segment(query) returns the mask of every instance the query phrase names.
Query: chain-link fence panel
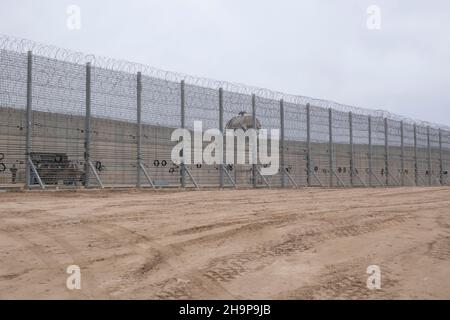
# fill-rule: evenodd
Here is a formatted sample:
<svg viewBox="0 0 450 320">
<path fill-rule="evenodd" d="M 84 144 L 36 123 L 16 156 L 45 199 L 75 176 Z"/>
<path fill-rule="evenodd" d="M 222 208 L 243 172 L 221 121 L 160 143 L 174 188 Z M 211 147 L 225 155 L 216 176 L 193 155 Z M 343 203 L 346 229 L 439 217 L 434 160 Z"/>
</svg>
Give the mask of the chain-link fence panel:
<svg viewBox="0 0 450 320">
<path fill-rule="evenodd" d="M 442 184 L 447 186 L 450 185 L 449 170 L 450 172 L 450 131 L 441 130 L 441 134 L 442 156 Z"/>
<path fill-rule="evenodd" d="M 428 177 L 429 173 L 428 162 L 428 141 L 427 128 L 422 126 L 416 126 L 416 137 L 417 167 L 418 185 L 425 186 L 429 185 L 429 181 Z"/>
<path fill-rule="evenodd" d="M 306 143 L 307 139 L 307 117 L 306 106 L 284 102 L 284 119 L 285 135 L 284 147 L 285 169 L 288 174 L 290 174 L 295 183 L 300 186 L 307 186 L 307 147 Z M 288 185 L 289 181 L 286 181 L 286 185 Z"/>
<path fill-rule="evenodd" d="M 311 105 L 310 110 L 311 127 L 310 131 L 311 139 L 311 153 L 310 157 L 312 174 L 311 185 L 316 186 L 329 186 L 331 173 L 330 169 L 329 131 L 329 110 Z"/>
<path fill-rule="evenodd" d="M 137 127 L 136 123 L 137 115 L 137 82 L 136 75 L 113 71 L 100 68 L 92 68 L 91 79 L 91 118 L 90 160 L 103 184 L 107 186 L 135 186 L 137 174 L 137 152 L 136 145 Z M 95 184 L 94 174 L 89 181 Z"/>
<path fill-rule="evenodd" d="M 439 133 L 439 129 L 429 128 L 430 154 L 430 165 L 431 169 L 430 174 L 431 185 L 435 186 L 439 186 L 441 184 L 440 179 L 440 150 Z"/>
<path fill-rule="evenodd" d="M 280 155 L 279 143 L 280 135 L 276 135 L 275 140 L 279 140 L 275 142 L 271 139 L 271 135 L 275 132 L 273 130 L 281 130 L 281 119 L 280 112 L 281 108 L 280 101 L 256 97 L 256 116 L 257 120 L 261 125 L 261 129 L 267 130 L 267 140 L 263 139 L 260 133 L 258 144 L 266 144 L 266 149 L 269 156 L 272 151 L 272 143 L 278 143 L 278 148 L 274 148 L 274 154 Z M 279 164 L 274 171 L 277 169 L 278 173 L 263 177 L 258 173 L 256 176 L 257 182 L 257 186 L 265 186 L 265 180 L 272 186 L 277 187 L 281 187 L 281 178 Z M 276 164 L 261 164 L 259 161 L 258 168 L 262 166 L 266 168 L 271 165 L 276 166 Z M 258 149 L 259 154 L 262 150 L 261 145 L 260 145 Z M 257 156 L 260 162 L 260 154 Z"/>
<path fill-rule="evenodd" d="M 215 187 L 219 186 L 220 178 L 219 164 L 206 164 L 203 160 L 203 151 L 207 152 L 211 151 L 207 146 L 214 142 L 210 139 L 203 140 L 205 131 L 212 129 L 219 129 L 219 91 L 217 90 L 191 85 L 186 85 L 185 90 L 185 110 L 186 128 L 192 132 L 192 149 L 192 164 L 186 166 L 190 172 L 192 176 L 200 186 L 207 187 Z M 193 132 L 196 121 L 199 130 Z M 215 156 L 215 152 L 211 152 L 211 156 Z"/>
<path fill-rule="evenodd" d="M 11 187 L 25 184 L 26 157 L 25 156 L 26 117 L 25 113 L 27 101 L 27 55 L 4 50 L 0 50 L 0 186 Z"/>
<path fill-rule="evenodd" d="M 371 134 L 372 146 L 372 185 L 379 186 L 385 186 L 387 181 L 386 174 L 386 161 L 385 138 L 385 123 L 384 118 L 378 117 L 372 117 L 371 119 L 372 125 L 371 123 L 372 130 Z"/>
<path fill-rule="evenodd" d="M 336 186 L 351 186 L 351 160 L 352 158 L 350 142 L 350 122 L 349 113 L 340 111 L 332 111 L 332 126 L 333 156 L 334 161 L 333 166 L 333 174 L 335 179 L 334 184 Z"/>
<path fill-rule="evenodd" d="M 172 161 L 171 153 L 173 148 L 178 142 L 176 141 L 171 141 L 172 132 L 176 129 L 181 127 L 181 87 L 180 83 L 162 80 L 150 77 L 142 76 L 142 130 L 141 139 L 142 143 L 141 150 L 142 164 L 146 173 L 151 181 L 157 187 L 167 187 L 172 186 L 179 187 L 181 183 L 180 166 Z M 150 184 L 145 175 L 141 175 L 142 186 L 149 186 Z"/>
<path fill-rule="evenodd" d="M 84 186 L 84 140 L 85 136 L 84 132 L 85 96 L 85 66 L 78 65 L 38 56 L 33 56 L 32 71 L 32 125 L 30 158 L 37 170 L 39 176 L 45 186 Z M 31 169 L 30 185 L 39 185 L 38 178 Z"/>
<path fill-rule="evenodd" d="M 415 179 L 415 166 L 416 164 L 415 159 L 414 136 L 414 126 L 407 123 L 403 123 L 403 133 L 404 155 L 404 172 L 403 179 L 404 185 L 409 186 L 413 186 L 416 184 Z"/>
<path fill-rule="evenodd" d="M 225 143 L 226 153 L 226 168 L 238 186 L 245 187 L 249 187 L 253 185 L 252 165 L 248 164 L 250 152 L 249 152 L 248 144 L 243 155 L 241 150 L 238 155 L 237 144 L 237 139 L 234 139 L 234 148 L 228 147 L 229 142 L 228 138 Z M 232 120 L 238 117 L 247 117 L 252 115 L 252 96 L 249 95 L 224 91 L 223 94 L 223 112 L 224 116 L 225 128 L 229 130 L 239 129 L 233 124 L 241 122 Z M 237 160 L 238 156 L 246 156 L 246 164 L 237 164 Z M 227 151 L 234 149 L 234 157 Z M 231 183 L 225 178 L 225 183 L 229 185 Z M 244 130 L 246 128 L 239 128 Z"/>
<path fill-rule="evenodd" d="M 393 120 L 386 119 L 387 131 L 387 171 L 388 177 L 387 181 L 390 186 L 398 186 L 402 185 L 402 135 L 401 122 Z"/>
<path fill-rule="evenodd" d="M 369 151 L 368 146 L 369 140 L 368 123 L 369 121 L 367 116 L 352 113 L 352 122 L 353 144 L 354 174 L 353 172 L 353 186 L 369 186 Z"/>
</svg>

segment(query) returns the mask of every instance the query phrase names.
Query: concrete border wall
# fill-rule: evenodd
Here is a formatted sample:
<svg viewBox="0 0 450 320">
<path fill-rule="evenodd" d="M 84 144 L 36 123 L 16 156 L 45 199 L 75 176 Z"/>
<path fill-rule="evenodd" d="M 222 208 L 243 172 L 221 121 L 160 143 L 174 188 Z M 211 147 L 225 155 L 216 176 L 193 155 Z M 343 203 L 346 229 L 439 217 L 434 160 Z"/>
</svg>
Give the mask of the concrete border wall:
<svg viewBox="0 0 450 320">
<path fill-rule="evenodd" d="M 136 123 L 97 118 L 92 117 L 92 130 L 91 159 L 96 165 L 100 163 L 98 173 L 104 185 L 118 187 L 135 187 L 137 178 Z M 53 152 L 66 154 L 74 167 L 81 171 L 84 167 L 84 129 L 85 121 L 84 117 L 34 111 L 33 119 L 32 152 Z M 0 173 L 0 186 L 24 185 L 25 179 L 25 137 L 24 128 L 25 110 L 0 108 L 0 153 L 4 154 L 3 160 L 6 170 Z M 142 125 L 142 162 L 152 180 L 159 187 L 180 187 L 180 168 L 172 163 L 170 155 L 175 142 L 169 141 L 173 128 Z M 285 168 L 300 186 L 306 185 L 307 167 L 307 148 L 306 141 L 298 141 L 286 140 L 285 145 Z M 329 143 L 312 142 L 311 148 L 312 160 L 312 169 L 314 173 L 313 186 L 329 186 L 330 177 L 329 150 Z M 369 145 L 359 142 L 354 144 L 355 173 L 359 178 L 354 178 L 354 186 L 368 185 L 369 177 Z M 335 173 L 346 186 L 350 186 L 350 144 L 333 143 Z M 385 154 L 385 146 L 378 143 L 382 140 L 377 139 L 372 147 L 372 166 L 374 175 L 373 186 L 381 185 L 386 181 Z M 200 185 L 215 187 L 219 186 L 219 166 L 188 165 L 189 170 Z M 419 185 L 428 185 L 428 151 L 423 131 L 419 131 L 417 154 Z M 397 143 L 392 143 L 389 147 L 390 186 L 399 185 L 401 180 L 401 150 Z M 251 165 L 236 165 L 228 168 L 239 187 L 252 187 Z M 414 148 L 407 142 L 404 148 L 405 185 L 414 185 L 415 177 Z M 440 155 L 439 146 L 435 140 L 431 146 L 431 185 L 439 185 L 440 171 Z M 448 174 L 450 154 L 447 137 L 443 151 L 444 183 L 448 185 Z M 281 185 L 279 174 L 268 179 L 275 188 Z M 263 186 L 263 181 L 259 176 L 256 184 Z M 338 186 L 337 179 L 333 174 L 334 186 Z M 12 168 L 18 169 L 14 179 Z M 225 186 L 231 186 L 230 182 L 225 178 Z M 188 179 L 187 186 L 193 186 L 192 182 Z M 144 179 L 142 185 L 148 185 Z"/>
</svg>

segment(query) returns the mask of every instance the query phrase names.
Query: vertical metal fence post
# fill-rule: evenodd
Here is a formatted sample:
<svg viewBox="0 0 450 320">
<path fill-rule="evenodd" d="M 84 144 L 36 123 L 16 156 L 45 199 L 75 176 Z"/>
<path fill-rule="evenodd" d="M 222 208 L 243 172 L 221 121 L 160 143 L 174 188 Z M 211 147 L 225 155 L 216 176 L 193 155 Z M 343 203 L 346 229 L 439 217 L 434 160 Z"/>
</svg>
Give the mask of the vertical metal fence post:
<svg viewBox="0 0 450 320">
<path fill-rule="evenodd" d="M 334 169 L 333 164 L 334 159 L 333 154 L 333 139 L 332 120 L 332 110 L 333 109 L 329 108 L 329 155 L 329 186 L 332 187 L 333 187 L 333 173 Z"/>
<path fill-rule="evenodd" d="M 443 184 L 444 186 L 443 171 L 443 158 L 442 141 L 442 132 L 440 128 L 439 130 L 439 164 L 440 170 L 439 179 L 441 187 Z"/>
<path fill-rule="evenodd" d="M 432 171 L 431 156 L 431 152 L 430 133 L 430 128 L 431 127 L 427 126 L 427 157 L 428 183 L 430 187 L 432 184 Z"/>
<path fill-rule="evenodd" d="M 254 93 L 252 96 L 252 113 L 253 125 L 253 129 L 256 131 L 257 124 L 256 119 L 256 96 Z M 252 171 L 253 187 L 256 188 L 257 186 L 257 179 L 256 181 L 257 175 L 256 173 L 257 167 L 256 163 L 253 163 L 252 167 Z M 253 162 L 255 162 L 256 158 L 255 160 L 254 150 L 251 150 L 251 157 L 253 158 Z"/>
<path fill-rule="evenodd" d="M 219 167 L 220 177 L 219 175 L 220 183 L 220 188 L 224 188 L 224 156 L 225 138 L 226 136 L 224 132 L 223 121 L 223 112 L 224 114 L 223 105 L 223 89 L 219 87 L 219 129 L 222 135 L 222 147 L 221 145 L 222 150 L 221 163 L 220 162 Z"/>
<path fill-rule="evenodd" d="M 184 129 L 185 127 L 185 82 L 186 81 L 182 80 L 180 85 L 181 93 L 181 100 L 180 98 L 181 104 L 181 128 Z M 186 176 L 184 158 L 184 152 L 187 151 L 183 149 L 182 152 L 181 156 L 182 158 L 182 162 L 180 166 L 181 183 L 181 187 L 185 188 L 186 186 Z"/>
<path fill-rule="evenodd" d="M 137 141 L 137 180 L 136 184 L 137 188 L 141 188 L 141 176 L 142 156 L 141 148 L 142 142 L 142 120 L 141 116 L 142 110 L 142 75 L 140 71 L 137 74 L 137 133 L 136 137 Z"/>
<path fill-rule="evenodd" d="M 31 149 L 31 141 L 33 126 L 32 100 L 32 65 L 33 55 L 31 51 L 28 51 L 27 70 L 27 85 L 26 118 L 26 133 L 25 156 L 25 161 L 26 179 L 25 184 L 26 188 L 30 188 L 31 184 L 31 170 L 30 163 L 31 159 L 30 155 Z"/>
<path fill-rule="evenodd" d="M 388 119 L 386 118 L 384 118 L 384 122 L 385 140 L 385 180 L 386 186 L 389 186 L 389 173 L 390 175 L 389 166 L 389 149 L 388 130 Z"/>
<path fill-rule="evenodd" d="M 86 101 L 85 106 L 85 147 L 84 158 L 85 186 L 87 189 L 90 185 L 90 171 L 91 173 L 90 164 L 90 153 L 91 131 L 91 64 L 87 62 L 86 67 L 86 88 L 85 97 Z"/>
<path fill-rule="evenodd" d="M 352 112 L 349 112 L 349 132 L 350 152 L 350 184 L 353 188 L 354 184 L 354 176 L 355 172 L 354 161 L 354 154 L 353 135 L 353 116 Z"/>
<path fill-rule="evenodd" d="M 284 113 L 284 102 L 282 98 L 280 101 L 280 147 L 281 151 L 280 156 L 281 178 L 281 187 L 284 188 L 285 186 L 285 144 L 284 146 L 285 138 L 285 134 Z"/>
<path fill-rule="evenodd" d="M 400 157 L 401 157 L 400 161 L 401 179 L 401 185 L 404 186 L 405 186 L 405 171 L 404 152 L 404 124 L 402 120 L 400 123 L 401 147 L 400 153 L 401 151 Z"/>
<path fill-rule="evenodd" d="M 414 165 L 415 183 L 417 187 L 419 184 L 419 177 L 418 166 L 417 147 L 417 126 L 415 123 L 413 128 L 414 140 Z"/>
<path fill-rule="evenodd" d="M 306 114 L 307 126 L 307 176 L 307 186 L 310 187 L 312 186 L 311 175 L 312 171 L 311 164 L 311 114 L 310 105 L 309 102 L 306 106 L 306 110 L 307 116 Z"/>
<path fill-rule="evenodd" d="M 373 161 L 372 144 L 372 119 L 370 115 L 368 117 L 368 156 L 369 176 L 369 186 L 372 186 L 373 165 Z"/>
</svg>

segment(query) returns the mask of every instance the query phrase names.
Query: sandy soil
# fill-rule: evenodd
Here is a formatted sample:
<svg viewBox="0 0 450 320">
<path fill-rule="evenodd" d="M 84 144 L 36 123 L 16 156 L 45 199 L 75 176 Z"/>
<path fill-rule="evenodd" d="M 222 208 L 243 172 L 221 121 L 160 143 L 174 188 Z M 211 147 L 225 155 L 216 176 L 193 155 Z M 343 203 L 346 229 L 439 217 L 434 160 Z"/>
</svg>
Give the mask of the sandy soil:
<svg viewBox="0 0 450 320">
<path fill-rule="evenodd" d="M 226 299 L 240 298 L 261 299 L 402 299 L 430 298 L 450 299 L 450 188 L 393 188 L 389 189 L 335 189 L 208 191 L 168 192 L 134 191 L 111 191 L 0 193 L 0 298 L 63 299 L 162 299 L 203 298 Z M 66 288 L 66 267 L 73 264 L 81 266 L 82 289 L 71 291 Z M 368 265 L 378 265 L 381 269 L 381 290 L 369 290 L 366 285 Z"/>
</svg>

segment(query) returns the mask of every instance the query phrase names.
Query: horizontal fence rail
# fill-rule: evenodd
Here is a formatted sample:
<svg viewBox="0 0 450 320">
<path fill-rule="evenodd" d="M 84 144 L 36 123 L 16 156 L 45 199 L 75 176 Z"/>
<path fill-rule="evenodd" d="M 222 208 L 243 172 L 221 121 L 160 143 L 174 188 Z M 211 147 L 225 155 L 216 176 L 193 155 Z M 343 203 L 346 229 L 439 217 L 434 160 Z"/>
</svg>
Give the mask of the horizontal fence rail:
<svg viewBox="0 0 450 320">
<path fill-rule="evenodd" d="M 273 188 L 324 187 L 440 186 L 449 184 L 448 173 L 450 165 L 450 131 L 448 127 L 409 119 L 381 111 L 374 111 L 341 105 L 333 102 L 283 94 L 266 90 L 165 72 L 142 65 L 85 55 L 0 35 L 0 188 L 88 188 L 133 187 L 157 189 L 167 187 Z M 244 129 L 253 128 L 279 131 L 279 170 L 273 175 L 263 175 L 264 164 L 237 164 L 236 160 L 242 154 L 235 154 L 233 159 L 227 159 L 227 148 L 234 148 L 226 138 L 225 129 L 240 129 L 233 126 L 233 120 L 239 117 L 248 119 Z M 196 151 L 205 151 L 212 141 L 193 143 L 192 162 L 177 164 L 172 161 L 172 148 L 180 142 L 171 140 L 172 132 L 178 128 L 185 128 L 195 136 L 217 128 L 226 142 L 220 155 L 223 163 L 207 164 L 196 156 Z M 202 132 L 195 131 L 195 121 L 201 121 Z M 244 151 L 251 157 L 252 151 L 248 145 Z M 269 146 L 276 141 L 269 139 Z"/>
</svg>

